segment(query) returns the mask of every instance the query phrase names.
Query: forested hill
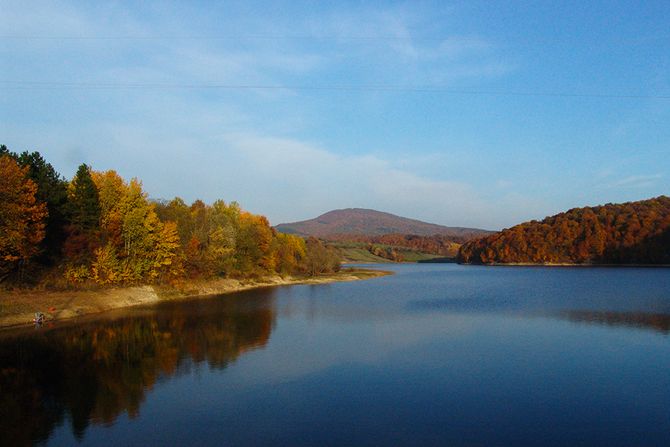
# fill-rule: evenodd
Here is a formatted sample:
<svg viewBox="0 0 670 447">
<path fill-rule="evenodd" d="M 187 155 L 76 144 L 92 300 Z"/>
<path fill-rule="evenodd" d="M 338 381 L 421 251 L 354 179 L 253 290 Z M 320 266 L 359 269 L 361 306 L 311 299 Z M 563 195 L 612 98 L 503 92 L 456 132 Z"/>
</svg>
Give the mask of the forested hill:
<svg viewBox="0 0 670 447">
<path fill-rule="evenodd" d="M 484 230 L 459 227 L 448 227 L 424 222 L 370 209 L 350 208 L 330 211 L 314 219 L 291 223 L 281 224 L 274 227 L 280 232 L 305 236 L 312 236 L 327 239 L 335 238 L 340 240 L 343 235 L 372 236 L 378 236 L 390 234 L 407 234 L 423 236 L 441 235 L 463 240 L 481 236 L 490 233 Z"/>
<path fill-rule="evenodd" d="M 524 223 L 483 238 L 471 241 L 463 245 L 459 252 L 459 261 L 463 263 L 532 263 L 619 264 L 670 264 L 670 198 L 665 195 L 648 200 L 592 207 L 577 208 L 549 217 L 540 222 L 534 221 Z"/>
</svg>

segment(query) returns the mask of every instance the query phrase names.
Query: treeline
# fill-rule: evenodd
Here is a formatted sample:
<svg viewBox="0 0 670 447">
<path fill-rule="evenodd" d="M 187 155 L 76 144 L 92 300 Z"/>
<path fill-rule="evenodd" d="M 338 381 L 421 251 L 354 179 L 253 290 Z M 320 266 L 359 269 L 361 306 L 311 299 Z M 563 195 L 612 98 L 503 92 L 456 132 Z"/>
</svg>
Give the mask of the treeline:
<svg viewBox="0 0 670 447">
<path fill-rule="evenodd" d="M 408 234 L 388 234 L 375 236 L 363 235 L 343 235 L 327 236 L 328 240 L 343 242 L 356 242 L 368 244 L 368 250 L 373 254 L 393 260 L 397 253 L 397 248 L 406 248 L 418 252 L 438 255 L 446 257 L 456 257 L 460 245 L 453 236 L 438 235 L 428 236 L 424 236 Z M 387 248 L 395 249 L 395 253 L 391 250 L 384 250 Z"/>
<path fill-rule="evenodd" d="M 336 251 L 326 247 L 318 240 L 277 233 L 265 217 L 243 211 L 237 203 L 219 200 L 210 205 L 198 200 L 189 205 L 179 198 L 166 202 L 150 201 L 138 178 L 126 181 L 114 171 L 99 172 L 82 163 L 72 180 L 67 181 L 37 152 L 17 154 L 0 145 L 0 282 L 25 283 L 47 282 L 56 283 L 64 279 L 69 284 L 91 283 L 105 284 L 172 283 L 195 278 L 261 276 L 271 274 L 291 275 L 298 274 L 314 275 L 339 270 L 340 260 Z"/>
<path fill-rule="evenodd" d="M 642 201 L 574 209 L 547 218 L 540 222 L 534 221 L 521 224 L 493 235 L 469 242 L 460 247 L 459 262 L 468 263 L 536 263 L 615 264 L 670 264 L 670 198 L 665 195 L 656 198 Z"/>
</svg>

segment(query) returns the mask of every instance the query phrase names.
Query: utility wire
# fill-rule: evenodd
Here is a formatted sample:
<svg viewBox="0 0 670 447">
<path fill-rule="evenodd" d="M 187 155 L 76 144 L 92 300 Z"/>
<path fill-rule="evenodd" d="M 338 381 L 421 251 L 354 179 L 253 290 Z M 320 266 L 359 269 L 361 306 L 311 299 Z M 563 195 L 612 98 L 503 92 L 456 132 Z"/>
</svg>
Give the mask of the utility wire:
<svg viewBox="0 0 670 447">
<path fill-rule="evenodd" d="M 391 85 L 282 85 L 260 84 L 220 84 L 216 83 L 208 84 L 186 83 L 129 83 L 91 82 L 24 81 L 0 81 L 0 90 L 75 89 L 89 90 L 102 89 L 179 89 L 244 90 L 278 90 L 323 91 L 362 92 L 438 93 L 461 95 L 492 96 L 547 97 L 621 99 L 670 99 L 670 95 L 644 94 L 592 93 L 524 91 L 489 90 L 468 90 L 454 89 L 441 86 L 413 86 Z"/>
<path fill-rule="evenodd" d="M 414 41 L 441 41 L 448 40 L 450 38 L 430 36 L 404 36 L 382 35 L 375 36 L 357 35 L 340 36 L 336 35 L 271 35 L 257 34 L 255 35 L 204 35 L 200 36 L 194 35 L 166 35 L 142 36 L 138 35 L 114 36 L 66 36 L 30 35 L 0 35 L 0 40 L 70 40 L 74 41 L 97 40 L 244 40 L 248 39 L 253 40 L 341 40 L 363 41 L 386 40 L 392 41 L 397 40 L 405 40 L 410 39 Z M 460 37 L 456 39 L 460 42 L 478 42 L 481 40 L 474 38 Z"/>
</svg>

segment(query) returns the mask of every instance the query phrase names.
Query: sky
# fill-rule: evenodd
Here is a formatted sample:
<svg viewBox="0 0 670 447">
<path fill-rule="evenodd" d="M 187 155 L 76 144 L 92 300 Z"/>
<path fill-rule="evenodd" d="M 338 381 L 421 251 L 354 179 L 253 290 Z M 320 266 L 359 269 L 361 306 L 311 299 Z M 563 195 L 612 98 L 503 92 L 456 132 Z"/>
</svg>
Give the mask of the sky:
<svg viewBox="0 0 670 447">
<path fill-rule="evenodd" d="M 67 179 L 84 162 L 99 170 L 114 169 L 125 178 L 139 177 L 151 198 L 239 202 L 244 209 L 267 216 L 273 224 L 312 218 L 329 210 L 353 207 L 370 208 L 445 225 L 498 229 L 581 206 L 638 200 L 670 193 L 670 5 L 669 1 L 510 1 L 310 2 L 294 0 L 283 2 L 41 2 L 0 0 L 0 142 L 14 151 L 37 150 Z"/>
</svg>

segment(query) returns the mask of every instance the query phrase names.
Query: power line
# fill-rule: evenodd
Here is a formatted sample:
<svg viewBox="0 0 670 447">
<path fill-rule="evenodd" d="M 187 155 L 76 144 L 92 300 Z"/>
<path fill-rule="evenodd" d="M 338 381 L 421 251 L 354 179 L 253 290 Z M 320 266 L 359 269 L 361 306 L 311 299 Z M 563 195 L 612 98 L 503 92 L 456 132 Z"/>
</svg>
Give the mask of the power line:
<svg viewBox="0 0 670 447">
<path fill-rule="evenodd" d="M 49 81 L 0 81 L 0 89 L 7 90 L 70 89 L 92 90 L 101 89 L 170 89 L 235 90 L 285 90 L 318 91 L 363 92 L 437 93 L 461 95 L 492 96 L 545 97 L 620 99 L 670 99 L 670 95 L 650 94 L 594 93 L 559 92 L 525 91 L 485 90 L 469 90 L 455 89 L 442 86 L 367 85 L 295 85 L 249 84 L 230 84 L 214 83 L 210 84 L 186 83 L 127 83 L 105 82 L 71 82 Z"/>
<path fill-rule="evenodd" d="M 379 40 L 397 40 L 440 41 L 449 40 L 448 37 L 423 36 L 372 35 L 368 36 L 364 35 L 350 35 L 346 36 L 334 35 L 269 35 L 260 34 L 234 35 L 159 35 L 149 36 L 145 35 L 93 36 L 69 36 L 63 35 L 59 36 L 39 35 L 0 35 L 0 40 L 71 40 L 75 41 L 96 40 L 243 40 L 247 39 L 256 40 L 337 40 L 370 41 Z M 458 41 L 465 42 L 470 41 L 479 43 L 480 39 L 464 37 L 458 37 Z"/>
<path fill-rule="evenodd" d="M 203 35 L 103 35 L 96 36 L 88 35 L 42 35 L 38 34 L 32 35 L 8 34 L 0 36 L 0 40 L 11 40 L 16 41 L 27 40 L 60 41 L 128 41 L 193 40 L 198 41 L 215 40 L 283 40 L 342 41 L 395 41 L 430 42 L 443 42 L 456 41 L 462 43 L 487 43 L 479 37 L 464 35 L 455 35 L 443 36 L 410 34 L 400 35 L 348 35 L 326 34 L 237 34 Z M 609 38 L 607 45 L 617 44 L 622 45 L 629 43 L 640 43 L 659 40 L 666 40 L 669 36 L 666 34 L 649 37 L 632 39 L 628 38 L 617 38 L 615 43 Z M 533 42 L 538 45 L 544 45 L 559 42 L 568 42 L 572 39 L 558 38 L 543 38 Z M 527 41 L 521 46 L 529 46 Z M 518 42 L 515 46 L 519 46 Z"/>
</svg>

